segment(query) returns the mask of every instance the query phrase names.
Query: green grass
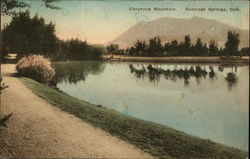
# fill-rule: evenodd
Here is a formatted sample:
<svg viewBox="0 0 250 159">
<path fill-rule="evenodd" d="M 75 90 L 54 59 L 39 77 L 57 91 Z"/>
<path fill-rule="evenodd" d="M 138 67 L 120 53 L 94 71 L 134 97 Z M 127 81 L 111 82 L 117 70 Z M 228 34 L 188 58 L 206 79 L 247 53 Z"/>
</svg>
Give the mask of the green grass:
<svg viewBox="0 0 250 159">
<path fill-rule="evenodd" d="M 118 137 L 134 145 L 148 153 L 159 158 L 182 158 L 186 159 L 191 158 L 216 158 L 225 159 L 229 158 L 238 159 L 244 159 L 248 156 L 247 152 L 242 151 L 234 148 L 229 147 L 196 137 L 184 133 L 162 125 L 138 119 L 124 115 L 115 111 L 93 105 L 70 96 L 57 90 L 44 85 L 28 78 L 20 78 L 23 83 L 36 94 L 46 100 L 50 103 L 61 109 L 74 115 L 87 122 L 108 132 L 113 135 Z"/>
</svg>

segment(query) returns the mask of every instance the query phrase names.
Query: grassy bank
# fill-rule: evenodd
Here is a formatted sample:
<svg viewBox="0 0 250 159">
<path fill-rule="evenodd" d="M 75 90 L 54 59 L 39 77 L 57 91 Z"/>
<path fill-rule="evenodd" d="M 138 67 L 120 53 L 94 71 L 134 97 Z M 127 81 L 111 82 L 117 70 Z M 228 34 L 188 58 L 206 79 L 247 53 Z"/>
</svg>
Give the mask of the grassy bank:
<svg viewBox="0 0 250 159">
<path fill-rule="evenodd" d="M 186 57 L 182 56 L 164 57 L 151 57 L 135 56 L 131 56 L 113 55 L 107 55 L 102 57 L 104 60 L 113 61 L 119 61 L 138 62 L 171 62 L 190 63 L 249 63 L 249 57 L 247 56 L 240 57 L 238 56 L 225 57 L 227 56 L 220 57 L 218 56 L 210 57 L 194 57 L 188 56 Z"/>
<path fill-rule="evenodd" d="M 159 158 L 218 158 L 222 159 L 231 158 L 244 159 L 247 157 L 247 153 L 237 149 L 232 148 L 206 140 L 195 137 L 159 124 L 141 120 L 131 117 L 122 114 L 112 110 L 106 109 L 100 106 L 96 106 L 77 99 L 55 89 L 46 86 L 28 78 L 20 78 L 22 82 L 36 94 L 59 108 L 76 116 L 87 122 L 108 132 L 130 143 L 135 145 L 139 148 Z"/>
</svg>

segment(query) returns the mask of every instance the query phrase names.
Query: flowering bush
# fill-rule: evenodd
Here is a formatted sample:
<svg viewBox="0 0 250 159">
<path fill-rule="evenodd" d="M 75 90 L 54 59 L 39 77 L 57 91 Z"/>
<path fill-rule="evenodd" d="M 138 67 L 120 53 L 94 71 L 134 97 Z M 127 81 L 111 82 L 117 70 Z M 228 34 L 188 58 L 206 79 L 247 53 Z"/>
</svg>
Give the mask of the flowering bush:
<svg viewBox="0 0 250 159">
<path fill-rule="evenodd" d="M 39 82 L 43 83 L 47 83 L 47 84 L 53 81 L 55 75 L 55 71 L 50 62 L 49 59 L 42 57 L 44 56 L 36 55 L 29 55 L 31 56 L 24 57 L 19 60 L 16 66 L 17 73 L 21 76 L 23 76 L 31 78 Z"/>
</svg>

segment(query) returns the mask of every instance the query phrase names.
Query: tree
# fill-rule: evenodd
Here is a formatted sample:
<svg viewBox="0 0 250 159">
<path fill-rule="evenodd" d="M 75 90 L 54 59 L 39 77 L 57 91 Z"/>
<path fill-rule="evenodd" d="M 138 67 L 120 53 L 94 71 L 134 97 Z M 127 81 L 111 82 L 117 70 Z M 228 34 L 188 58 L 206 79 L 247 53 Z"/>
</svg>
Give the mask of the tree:
<svg viewBox="0 0 250 159">
<path fill-rule="evenodd" d="M 164 51 L 168 53 L 169 53 L 170 49 L 170 45 L 171 47 L 170 42 L 168 42 L 164 44 Z"/>
<path fill-rule="evenodd" d="M 155 37 L 150 39 L 149 38 L 149 42 L 148 51 L 149 55 L 154 56 L 159 56 L 162 50 L 162 48 L 161 39 L 159 37 Z"/>
<path fill-rule="evenodd" d="M 119 54 L 119 46 L 116 44 L 111 44 L 106 47 L 108 53 L 113 54 Z"/>
<path fill-rule="evenodd" d="M 95 60 L 99 60 L 100 59 L 102 55 L 106 54 L 106 50 L 104 46 L 100 45 L 93 45 L 89 46 L 90 48 L 90 58 L 89 59 Z"/>
<path fill-rule="evenodd" d="M 21 12 L 19 11 L 22 9 L 26 9 L 30 7 L 30 5 L 26 2 L 28 1 L 22 0 L 1 0 L 1 15 L 5 16 L 6 15 L 14 15 Z M 59 7 L 53 5 L 54 2 L 57 2 L 61 0 L 41 0 L 45 6 L 46 8 L 55 9 L 59 9 Z M 18 9 L 20 10 L 17 10 Z"/>
<path fill-rule="evenodd" d="M 209 56 L 209 50 L 206 43 L 204 43 L 203 46 L 201 54 L 203 56 Z"/>
<path fill-rule="evenodd" d="M 26 2 L 28 1 L 22 0 L 1 0 L 1 16 L 13 16 L 19 14 L 17 13 L 22 13 L 22 9 L 27 9 L 31 6 Z M 2 33 L 2 29 L 0 25 L 0 31 L 1 29 L 0 35 L 1 39 L 0 37 L 0 59 L 2 60 L 4 56 L 6 56 L 8 53 L 6 49 L 7 48 L 3 48 Z M 55 6 L 54 7 L 54 2 L 57 2 L 61 0 L 41 0 L 45 6 L 46 8 L 55 9 L 60 9 L 59 7 Z M 1 17 L 0 19 L 1 21 Z"/>
<path fill-rule="evenodd" d="M 174 56 L 178 55 L 178 41 L 176 40 L 172 40 L 169 47 L 169 54 Z"/>
<path fill-rule="evenodd" d="M 134 43 L 135 51 L 136 55 L 141 55 L 145 53 L 146 51 L 147 46 L 145 41 L 143 41 L 137 40 L 135 44 Z"/>
<path fill-rule="evenodd" d="M 185 55 L 189 56 L 191 54 L 190 50 L 191 46 L 191 39 L 189 35 L 186 35 L 184 38 L 183 51 L 183 55 Z"/>
<path fill-rule="evenodd" d="M 230 31 L 228 31 L 227 39 L 227 43 L 226 41 L 224 51 L 226 55 L 232 56 L 237 55 L 238 51 L 238 47 L 240 42 L 239 35 L 239 33 Z"/>
<path fill-rule="evenodd" d="M 250 55 L 250 51 L 249 47 L 245 47 L 241 49 L 240 54 L 242 56 L 249 56 Z"/>
<path fill-rule="evenodd" d="M 37 16 L 37 15 L 32 18 L 31 19 L 30 14 L 28 11 L 14 15 L 10 23 L 4 28 L 2 32 L 3 38 L 3 49 L 7 52 L 9 52 L 18 53 L 18 57 L 21 57 L 27 55 L 31 53 L 40 54 L 47 56 L 50 56 L 48 55 L 56 52 L 56 50 L 57 38 L 55 34 L 55 25 L 51 23 L 46 24 L 44 19 L 40 17 Z"/>
<path fill-rule="evenodd" d="M 209 55 L 212 56 L 218 56 L 219 55 L 219 51 L 218 46 L 216 41 L 212 40 L 209 42 Z"/>
<path fill-rule="evenodd" d="M 66 41 L 66 46 L 64 48 L 64 54 L 66 54 L 67 59 L 77 60 L 78 59 L 87 59 L 89 58 L 87 54 L 87 53 L 90 49 L 89 50 L 88 45 L 86 41 L 84 41 L 84 42 L 78 39 L 73 39 Z"/>
<path fill-rule="evenodd" d="M 199 56 L 202 55 L 203 48 L 203 44 L 200 38 L 198 38 L 194 47 L 194 54 L 195 56 Z"/>
</svg>

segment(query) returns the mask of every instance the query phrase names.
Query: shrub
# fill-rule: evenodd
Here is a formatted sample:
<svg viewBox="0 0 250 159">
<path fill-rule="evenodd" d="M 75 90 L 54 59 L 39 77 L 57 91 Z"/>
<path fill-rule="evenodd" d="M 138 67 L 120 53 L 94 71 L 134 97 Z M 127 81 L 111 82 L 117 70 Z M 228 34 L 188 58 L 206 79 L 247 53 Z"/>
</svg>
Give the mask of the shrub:
<svg viewBox="0 0 250 159">
<path fill-rule="evenodd" d="M 24 57 L 19 60 L 16 66 L 16 68 L 18 75 L 28 77 L 33 79 L 39 82 L 48 84 L 54 80 L 55 72 L 55 71 L 51 64 L 50 60 L 39 55 L 29 55 L 31 56 Z"/>
<path fill-rule="evenodd" d="M 106 50 L 105 47 L 104 47 L 101 45 L 92 45 L 91 47 L 90 45 L 90 50 L 88 51 L 92 54 L 91 55 L 90 59 L 95 60 L 99 60 L 100 59 L 102 55 L 106 54 Z"/>
</svg>

